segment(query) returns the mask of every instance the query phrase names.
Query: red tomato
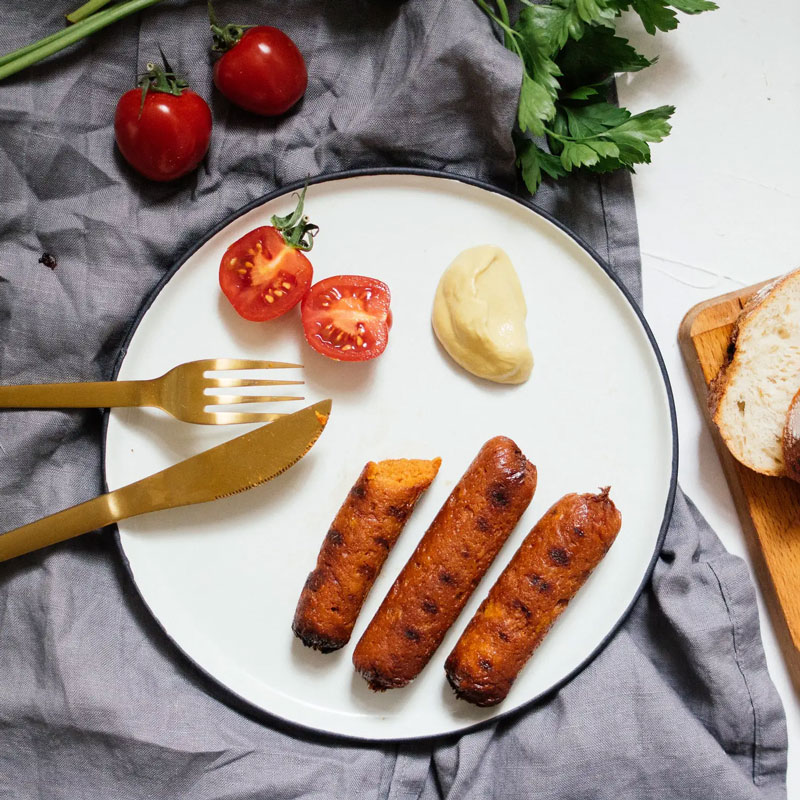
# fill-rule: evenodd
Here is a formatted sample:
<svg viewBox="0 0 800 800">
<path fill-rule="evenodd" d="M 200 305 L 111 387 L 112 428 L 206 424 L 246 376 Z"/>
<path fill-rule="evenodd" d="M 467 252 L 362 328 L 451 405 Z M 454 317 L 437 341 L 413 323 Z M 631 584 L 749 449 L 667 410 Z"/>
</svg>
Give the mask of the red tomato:
<svg viewBox="0 0 800 800">
<path fill-rule="evenodd" d="M 266 321 L 280 316 L 299 303 L 308 291 L 313 275 L 312 265 L 301 251 L 288 245 L 279 231 L 273 226 L 263 226 L 253 230 L 229 246 L 221 261 L 219 275 L 221 289 L 241 317 L 253 321 Z"/>
<path fill-rule="evenodd" d="M 166 73 L 159 68 L 148 65 L 150 70 L 143 80 L 149 84 L 142 102 L 143 88 L 132 89 L 121 96 L 117 105 L 114 124 L 116 142 L 122 155 L 136 170 L 152 180 L 161 181 L 173 180 L 194 170 L 204 157 L 209 147 L 212 125 L 211 111 L 204 99 L 189 89 L 170 72 Z M 167 90 L 154 87 L 157 82 Z"/>
<path fill-rule="evenodd" d="M 213 76 L 215 85 L 230 101 L 243 108 L 261 115 L 272 116 L 282 114 L 294 105 L 304 94 L 307 86 L 307 71 L 303 56 L 290 38 L 279 29 L 268 26 L 256 26 L 246 30 L 238 41 L 231 46 L 213 66 Z"/>
<path fill-rule="evenodd" d="M 303 328 L 307 340 L 313 349 L 330 358 L 343 361 L 362 361 L 377 357 L 385 350 L 392 321 L 390 306 L 390 292 L 386 283 L 365 276 L 341 275 L 324 279 L 313 286 L 302 302 L 301 311 Z"/>
</svg>

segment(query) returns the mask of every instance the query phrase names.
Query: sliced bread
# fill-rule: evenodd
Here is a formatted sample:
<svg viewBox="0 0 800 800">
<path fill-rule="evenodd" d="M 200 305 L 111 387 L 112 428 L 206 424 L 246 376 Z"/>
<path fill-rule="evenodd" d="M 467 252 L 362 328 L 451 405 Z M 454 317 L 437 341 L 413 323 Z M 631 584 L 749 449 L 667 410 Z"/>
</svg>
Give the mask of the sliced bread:
<svg viewBox="0 0 800 800">
<path fill-rule="evenodd" d="M 776 476 L 787 474 L 783 448 L 784 433 L 790 404 L 800 385 L 800 270 L 796 270 L 762 289 L 748 302 L 737 321 L 731 342 L 729 360 L 712 383 L 710 397 L 712 417 L 732 454 L 743 464 L 762 474 Z"/>
<path fill-rule="evenodd" d="M 794 480 L 800 482 L 800 390 L 792 398 L 786 418 L 782 441 L 784 462 L 787 475 Z"/>
</svg>

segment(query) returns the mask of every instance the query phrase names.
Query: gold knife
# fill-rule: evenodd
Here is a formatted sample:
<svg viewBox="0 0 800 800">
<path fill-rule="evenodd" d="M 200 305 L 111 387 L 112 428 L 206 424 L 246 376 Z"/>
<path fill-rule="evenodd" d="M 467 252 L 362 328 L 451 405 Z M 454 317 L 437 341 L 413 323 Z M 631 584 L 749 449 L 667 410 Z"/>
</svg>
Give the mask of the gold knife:
<svg viewBox="0 0 800 800">
<path fill-rule="evenodd" d="M 310 450 L 324 429 L 331 411 L 331 400 L 327 399 L 194 456 L 164 470 L 141 480 L 0 535 L 0 562 L 82 534 L 139 514 L 175 507 L 210 501 L 244 491 L 270 480 L 290 468 Z"/>
</svg>

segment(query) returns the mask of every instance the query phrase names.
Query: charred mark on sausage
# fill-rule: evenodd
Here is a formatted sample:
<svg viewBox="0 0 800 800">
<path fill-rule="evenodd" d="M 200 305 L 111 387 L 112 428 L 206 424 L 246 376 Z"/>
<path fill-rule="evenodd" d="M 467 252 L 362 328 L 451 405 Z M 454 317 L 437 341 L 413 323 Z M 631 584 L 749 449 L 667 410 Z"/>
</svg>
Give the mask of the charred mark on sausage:
<svg viewBox="0 0 800 800">
<path fill-rule="evenodd" d="M 322 586 L 325 580 L 318 570 L 313 570 L 308 577 L 305 586 L 312 592 L 318 591 Z"/>
<path fill-rule="evenodd" d="M 405 521 L 408 517 L 410 513 L 410 510 L 408 506 L 402 506 L 390 505 L 387 509 L 387 513 L 392 517 L 400 521 Z"/>
<path fill-rule="evenodd" d="M 332 544 L 337 546 L 343 544 L 343 536 L 338 530 L 334 528 L 330 528 L 327 535 L 328 541 Z"/>
<path fill-rule="evenodd" d="M 522 612 L 525 617 L 529 619 L 531 616 L 531 612 L 529 608 L 521 601 L 518 599 L 513 600 L 513 607 L 518 609 Z"/>
<path fill-rule="evenodd" d="M 510 501 L 510 497 L 508 489 L 503 483 L 495 482 L 490 487 L 488 491 L 490 502 L 497 507 L 504 507 L 508 505 Z"/>
<path fill-rule="evenodd" d="M 439 610 L 437 604 L 429 599 L 427 598 L 422 601 L 421 608 L 427 613 L 435 615 Z"/>
<path fill-rule="evenodd" d="M 420 639 L 420 634 L 418 630 L 412 627 L 407 627 L 404 632 L 405 637 L 411 641 L 418 642 Z"/>
</svg>

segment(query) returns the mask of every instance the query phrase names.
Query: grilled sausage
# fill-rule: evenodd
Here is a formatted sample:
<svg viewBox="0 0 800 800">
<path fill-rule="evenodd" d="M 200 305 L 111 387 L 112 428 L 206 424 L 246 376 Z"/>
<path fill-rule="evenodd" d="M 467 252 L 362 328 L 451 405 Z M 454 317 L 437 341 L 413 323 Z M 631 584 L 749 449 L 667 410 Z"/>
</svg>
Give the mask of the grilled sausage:
<svg viewBox="0 0 800 800">
<path fill-rule="evenodd" d="M 536 470 L 513 441 L 505 437 L 495 437 L 484 445 L 439 512 L 390 590 L 355 649 L 353 665 L 375 691 L 404 686 L 418 674 L 429 660 L 530 502 L 536 487 Z"/>
<path fill-rule="evenodd" d="M 457 696 L 479 706 L 492 706 L 505 699 L 516 677 L 557 618 L 612 545 L 621 527 L 621 515 L 609 497 L 608 487 L 599 494 L 568 494 L 556 503 L 533 528 L 494 585 L 445 662 L 446 675 Z"/>
<path fill-rule="evenodd" d="M 340 648 L 347 643 L 364 601 L 420 497 L 436 476 L 442 459 L 437 458 L 431 461 L 399 459 L 368 463 L 347 496 L 323 541 L 315 569 L 309 574 L 299 600 L 292 626 L 294 632 L 305 645 L 326 653 Z"/>
</svg>

